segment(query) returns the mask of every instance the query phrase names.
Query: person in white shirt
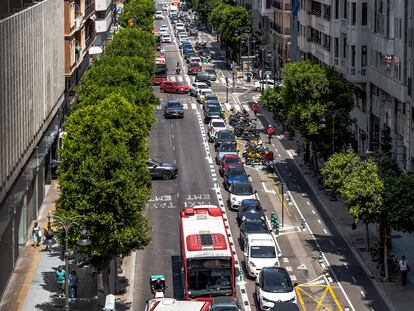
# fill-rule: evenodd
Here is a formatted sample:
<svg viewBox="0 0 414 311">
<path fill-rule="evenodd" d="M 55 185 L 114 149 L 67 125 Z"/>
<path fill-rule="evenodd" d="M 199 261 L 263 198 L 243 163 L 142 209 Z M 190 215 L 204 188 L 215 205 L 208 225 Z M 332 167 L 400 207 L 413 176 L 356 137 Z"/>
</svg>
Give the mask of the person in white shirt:
<svg viewBox="0 0 414 311">
<path fill-rule="evenodd" d="M 407 275 L 409 271 L 409 268 L 408 263 L 405 257 L 406 256 L 402 256 L 402 258 L 399 262 L 399 266 L 401 274 L 401 281 L 403 286 L 405 286 L 407 282 Z"/>
</svg>

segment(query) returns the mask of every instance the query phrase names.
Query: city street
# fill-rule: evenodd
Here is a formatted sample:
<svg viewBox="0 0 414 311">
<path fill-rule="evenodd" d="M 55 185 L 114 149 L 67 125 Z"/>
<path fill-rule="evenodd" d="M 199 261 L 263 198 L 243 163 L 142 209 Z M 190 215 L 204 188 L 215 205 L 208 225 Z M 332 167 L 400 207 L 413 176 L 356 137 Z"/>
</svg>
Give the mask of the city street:
<svg viewBox="0 0 414 311">
<path fill-rule="evenodd" d="M 259 167 L 246 166 L 247 172 L 269 219 L 271 211 L 276 211 L 279 220 L 283 211 L 277 182 L 285 181 L 289 193 L 285 198 L 284 225 L 277 239 L 280 255 L 280 265 L 286 268 L 294 282 L 299 284 L 299 301 L 308 307 L 315 306 L 330 308 L 332 310 L 388 310 L 372 283 L 352 253 L 305 180 L 293 158 L 291 151 L 287 150 L 282 141 L 274 137 L 272 146 L 277 162 L 277 169 L 279 177 L 275 178 Z M 178 179 L 168 181 L 154 179 L 152 196 L 148 206 L 148 213 L 153 227 L 152 242 L 145 250 L 137 252 L 134 291 L 134 310 L 141 310 L 150 297 L 149 276 L 153 274 L 164 274 L 167 279 L 167 289 L 166 296 L 179 298 L 183 296 L 181 271 L 179 225 L 179 212 L 181 208 L 205 204 L 226 204 L 228 195 L 222 186 L 217 167 L 211 159 L 215 154 L 211 144 L 207 149 L 204 134 L 206 127 L 200 120 L 202 113 L 201 106 L 192 96 L 159 93 L 158 87 L 153 87 L 161 102 L 156 111 L 157 122 L 153 128 L 151 136 L 150 155 L 153 159 L 177 164 L 179 171 Z M 178 61 L 183 67 L 180 75 L 173 73 L 168 76 L 168 80 L 182 82 L 189 85 L 195 78 L 186 74 L 187 70 L 175 40 L 171 43 L 163 44 L 170 74 Z M 246 104 L 246 100 L 257 96 L 251 85 L 238 79 L 233 82 L 237 87 L 229 92 L 229 104 L 224 104 L 224 109 L 229 113 L 230 108 L 251 110 Z M 247 296 L 238 293 L 238 300 L 247 308 L 257 309 L 254 294 L 254 280 L 247 279 L 242 271 L 238 279 L 238 286 L 247 289 Z M 184 119 L 164 119 L 163 114 L 163 105 L 170 99 L 180 100 L 184 107 Z M 239 229 L 234 212 L 228 211 L 228 219 L 237 255 L 238 262 L 243 268 L 243 254 L 239 246 Z M 220 69 L 218 73 L 218 80 L 212 83 L 212 89 L 224 103 L 226 98 L 226 90 L 225 77 L 232 77 L 231 71 Z M 219 60 L 218 64 L 222 63 L 219 49 L 212 49 L 213 60 Z M 162 21 L 156 21 L 157 27 L 165 23 L 172 29 L 169 19 L 165 17 Z M 263 127 L 269 123 L 264 114 L 260 114 L 259 119 Z M 210 35 L 200 34 L 201 39 L 212 44 Z M 301 219 L 306 219 L 306 228 L 300 229 Z M 240 143 L 239 151 L 244 147 Z"/>
</svg>

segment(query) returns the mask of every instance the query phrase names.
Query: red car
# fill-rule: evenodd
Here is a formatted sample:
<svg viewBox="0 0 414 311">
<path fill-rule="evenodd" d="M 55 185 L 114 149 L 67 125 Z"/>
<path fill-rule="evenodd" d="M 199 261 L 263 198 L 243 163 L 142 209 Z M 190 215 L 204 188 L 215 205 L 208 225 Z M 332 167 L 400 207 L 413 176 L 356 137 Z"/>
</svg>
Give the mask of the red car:
<svg viewBox="0 0 414 311">
<path fill-rule="evenodd" d="M 180 82 L 166 81 L 165 81 L 160 84 L 160 90 L 161 92 L 178 93 L 185 94 L 189 92 L 189 87 L 184 84 Z"/>
<path fill-rule="evenodd" d="M 243 167 L 243 163 L 241 159 L 238 155 L 231 154 L 228 154 L 224 155 L 220 162 L 220 166 L 219 171 L 221 176 L 224 176 L 224 174 L 226 170 L 229 166 L 238 166 Z"/>
<path fill-rule="evenodd" d="M 190 63 L 188 67 L 188 72 L 189 76 L 191 74 L 197 74 L 197 73 L 202 71 L 202 67 L 199 63 L 195 62 L 194 63 Z"/>
</svg>

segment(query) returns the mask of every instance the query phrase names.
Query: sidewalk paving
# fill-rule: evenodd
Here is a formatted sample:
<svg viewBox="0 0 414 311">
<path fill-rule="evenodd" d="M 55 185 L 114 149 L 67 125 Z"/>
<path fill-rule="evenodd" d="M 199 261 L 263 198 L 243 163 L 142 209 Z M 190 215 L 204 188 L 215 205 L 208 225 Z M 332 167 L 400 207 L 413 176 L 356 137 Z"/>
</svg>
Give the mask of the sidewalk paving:
<svg viewBox="0 0 414 311">
<path fill-rule="evenodd" d="M 390 274 L 390 282 L 384 282 L 380 276 L 375 262 L 372 262 L 369 252 L 365 251 L 365 227 L 359 223 L 355 230 L 350 229 L 353 219 L 348 213 L 344 203 L 338 196 L 338 201 L 331 201 L 329 195 L 318 183 L 317 178 L 312 176 L 312 172 L 303 161 L 303 157 L 298 156 L 297 150 L 299 146 L 303 146 L 304 139 L 296 132 L 294 139 L 289 140 L 284 135 L 280 135 L 280 141 L 286 150 L 290 151 L 298 168 L 316 195 L 322 205 L 341 233 L 357 259 L 366 272 L 371 278 L 375 287 L 391 310 L 402 311 L 410 311 L 414 310 L 414 285 L 410 280 L 414 279 L 413 271 L 409 272 L 407 285 L 403 287 L 400 282 L 400 274 Z M 392 249 L 388 252 L 400 259 L 402 255 L 405 255 L 409 263 L 414 264 L 414 234 L 392 231 Z M 273 117 L 271 113 L 261 108 L 261 115 L 265 118 L 267 124 L 272 124 L 275 128 L 277 133 L 281 133 L 281 126 L 273 121 Z M 375 224 L 369 226 L 371 246 L 374 241 L 379 240 Z"/>
</svg>

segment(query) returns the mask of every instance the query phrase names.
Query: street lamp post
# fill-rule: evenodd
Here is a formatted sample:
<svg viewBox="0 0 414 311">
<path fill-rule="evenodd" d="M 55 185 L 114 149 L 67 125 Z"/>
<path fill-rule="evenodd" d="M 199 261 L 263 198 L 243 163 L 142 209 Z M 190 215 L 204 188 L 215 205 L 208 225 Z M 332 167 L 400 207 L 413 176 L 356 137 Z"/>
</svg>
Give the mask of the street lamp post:
<svg viewBox="0 0 414 311">
<path fill-rule="evenodd" d="M 69 291 L 68 281 L 69 277 L 69 261 L 68 263 L 69 255 L 69 247 L 68 243 L 69 237 L 68 238 L 70 228 L 75 224 L 78 219 L 85 217 L 84 215 L 80 215 L 70 218 L 64 218 L 56 215 L 52 215 L 48 214 L 48 232 L 46 236 L 46 239 L 43 244 L 50 246 L 56 243 L 51 232 L 51 219 L 60 227 L 64 229 L 65 235 L 65 251 L 64 255 L 65 261 L 65 309 L 69 311 L 69 299 L 68 301 Z M 91 244 L 91 242 L 88 237 L 88 233 L 86 228 L 82 228 L 80 235 L 80 240 L 77 241 L 77 244 L 81 246 L 87 246 Z"/>
</svg>

